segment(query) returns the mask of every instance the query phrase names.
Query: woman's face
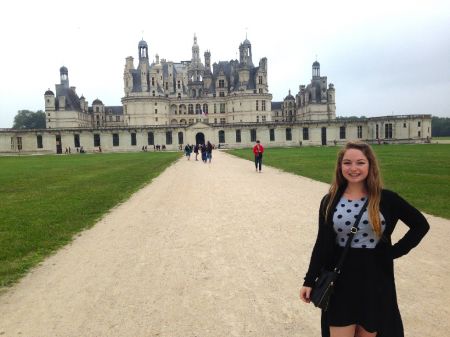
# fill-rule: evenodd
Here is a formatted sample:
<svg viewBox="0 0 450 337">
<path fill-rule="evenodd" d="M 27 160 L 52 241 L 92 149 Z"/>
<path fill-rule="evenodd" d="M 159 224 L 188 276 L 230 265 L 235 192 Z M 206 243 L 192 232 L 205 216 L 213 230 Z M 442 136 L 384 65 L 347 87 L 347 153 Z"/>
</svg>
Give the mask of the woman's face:
<svg viewBox="0 0 450 337">
<path fill-rule="evenodd" d="M 341 171 L 345 179 L 350 183 L 360 183 L 364 182 L 368 175 L 369 169 L 369 162 L 367 158 L 363 153 L 363 152 L 357 149 L 348 149 L 344 154 L 342 161 L 341 167 Z"/>
</svg>

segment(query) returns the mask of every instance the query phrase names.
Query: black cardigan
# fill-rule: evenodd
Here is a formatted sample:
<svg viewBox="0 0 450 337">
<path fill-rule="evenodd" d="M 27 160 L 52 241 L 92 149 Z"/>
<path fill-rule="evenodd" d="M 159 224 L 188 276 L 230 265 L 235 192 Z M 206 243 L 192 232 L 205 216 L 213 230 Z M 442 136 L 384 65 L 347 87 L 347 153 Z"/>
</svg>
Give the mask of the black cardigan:
<svg viewBox="0 0 450 337">
<path fill-rule="evenodd" d="M 403 328 L 396 298 L 394 275 L 393 259 L 397 258 L 406 254 L 419 243 L 429 229 L 429 224 L 423 215 L 415 208 L 397 194 L 388 190 L 382 190 L 380 205 L 380 211 L 383 215 L 386 222 L 386 226 L 383 235 L 376 248 L 379 258 L 377 259 L 385 273 L 383 273 L 386 279 L 388 290 L 383 300 L 386 310 L 383 311 L 382 325 L 376 337 L 404 337 Z M 325 219 L 326 208 L 328 203 L 329 195 L 327 194 L 323 198 L 320 204 L 318 234 L 312 253 L 308 270 L 305 277 L 304 286 L 312 287 L 316 278 L 323 267 L 333 270 L 336 257 L 334 250 L 337 247 L 335 241 L 336 236 L 332 223 L 333 212 Z M 409 228 L 406 234 L 396 243 L 392 246 L 391 235 L 399 219 L 403 221 Z M 329 329 L 325 318 L 326 312 L 322 312 L 322 337 L 329 337 Z M 343 190 L 336 195 L 332 208 L 333 210 L 343 194 Z"/>
</svg>

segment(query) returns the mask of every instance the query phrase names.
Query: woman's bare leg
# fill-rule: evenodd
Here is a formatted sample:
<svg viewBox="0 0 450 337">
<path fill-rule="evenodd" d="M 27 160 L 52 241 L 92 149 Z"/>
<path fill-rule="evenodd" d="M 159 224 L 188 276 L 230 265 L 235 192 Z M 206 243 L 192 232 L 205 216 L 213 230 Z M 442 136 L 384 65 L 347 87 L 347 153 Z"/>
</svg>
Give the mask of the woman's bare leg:
<svg viewBox="0 0 450 337">
<path fill-rule="evenodd" d="M 330 326 L 330 337 L 355 337 L 356 327 L 356 325 L 350 325 L 348 326 L 342 327 Z"/>
</svg>

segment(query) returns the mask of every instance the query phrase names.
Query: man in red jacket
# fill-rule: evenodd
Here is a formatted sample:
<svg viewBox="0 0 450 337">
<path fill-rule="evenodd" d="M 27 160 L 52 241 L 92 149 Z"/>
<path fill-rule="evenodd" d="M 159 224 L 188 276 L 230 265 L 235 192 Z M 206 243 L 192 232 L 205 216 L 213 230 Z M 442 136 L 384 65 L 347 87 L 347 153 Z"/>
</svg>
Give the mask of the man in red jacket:
<svg viewBox="0 0 450 337">
<path fill-rule="evenodd" d="M 258 166 L 259 168 L 259 172 L 261 172 L 262 163 L 262 159 L 264 150 L 264 147 L 261 145 L 259 139 L 258 141 L 257 139 L 256 144 L 253 148 L 253 152 L 255 157 L 255 166 L 257 173 L 258 171 Z"/>
</svg>

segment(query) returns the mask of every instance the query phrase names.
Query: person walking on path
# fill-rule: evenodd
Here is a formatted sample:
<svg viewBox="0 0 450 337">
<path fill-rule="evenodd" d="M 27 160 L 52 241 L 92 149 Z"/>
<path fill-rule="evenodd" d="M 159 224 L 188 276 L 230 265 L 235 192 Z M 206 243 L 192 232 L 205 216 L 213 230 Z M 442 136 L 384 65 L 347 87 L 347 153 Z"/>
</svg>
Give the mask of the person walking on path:
<svg viewBox="0 0 450 337">
<path fill-rule="evenodd" d="M 199 145 L 197 144 L 195 144 L 194 149 L 195 156 L 195 160 L 198 161 Z"/>
<path fill-rule="evenodd" d="M 188 160 L 190 160 L 191 153 L 192 151 L 192 147 L 188 144 L 187 143 L 184 149 L 185 153 L 185 154 Z"/>
<path fill-rule="evenodd" d="M 211 163 L 212 155 L 213 146 L 212 145 L 210 142 L 211 141 L 208 141 L 206 147 L 206 154 L 208 162 Z"/>
<path fill-rule="evenodd" d="M 202 160 L 205 164 L 207 161 L 207 155 L 206 150 L 207 152 L 206 144 L 202 143 L 204 144 L 201 144 L 200 148 Z"/>
<path fill-rule="evenodd" d="M 262 166 L 262 159 L 264 151 L 264 147 L 261 145 L 259 139 L 258 141 L 257 139 L 256 144 L 253 148 L 253 152 L 255 157 L 255 166 L 257 173 L 259 167 L 259 172 L 261 172 Z"/>
<path fill-rule="evenodd" d="M 303 286 L 300 290 L 300 299 L 309 304 L 312 287 L 322 268 L 332 270 L 339 259 L 354 221 L 368 198 L 368 203 L 352 241 L 334 288 L 327 310 L 322 310 L 321 328 L 323 337 L 404 337 L 403 326 L 397 302 L 394 274 L 393 260 L 407 254 L 413 248 L 418 245 L 429 229 L 429 224 L 421 213 L 396 193 L 382 188 L 381 178 L 376 158 L 370 146 L 363 142 L 348 142 L 338 155 L 333 182 L 329 190 L 320 203 L 318 232 Z M 399 219 L 410 228 L 397 243 L 391 244 L 391 235 Z"/>
</svg>

